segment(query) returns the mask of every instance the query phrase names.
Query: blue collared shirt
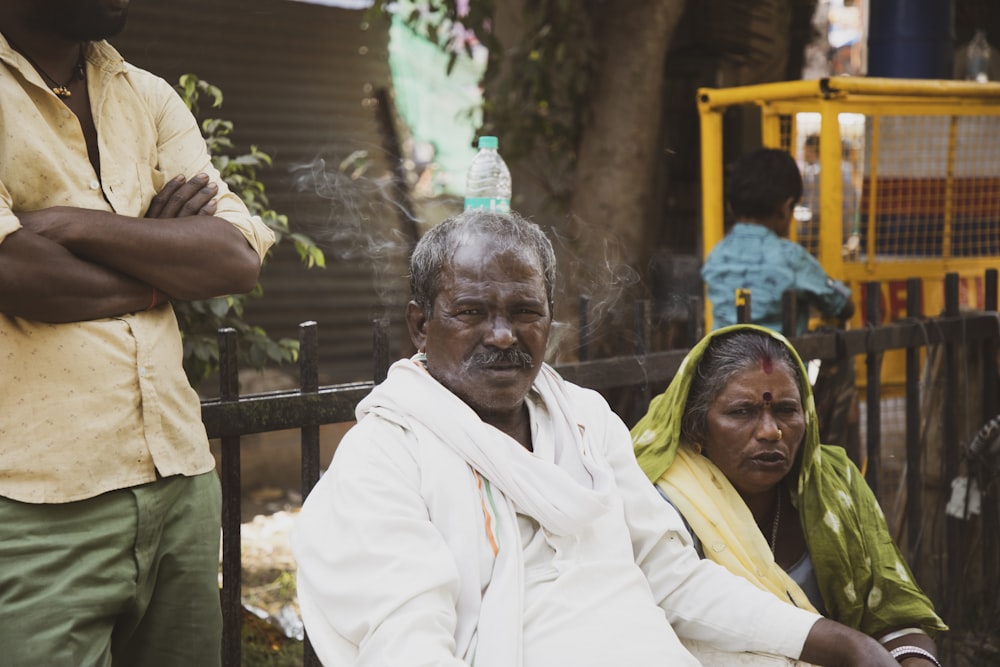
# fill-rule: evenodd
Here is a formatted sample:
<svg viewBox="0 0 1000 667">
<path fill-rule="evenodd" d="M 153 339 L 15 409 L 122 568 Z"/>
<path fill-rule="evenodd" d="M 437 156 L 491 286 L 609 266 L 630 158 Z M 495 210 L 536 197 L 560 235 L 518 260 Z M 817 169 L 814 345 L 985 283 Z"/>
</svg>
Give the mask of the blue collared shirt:
<svg viewBox="0 0 1000 667">
<path fill-rule="evenodd" d="M 829 277 L 816 259 L 801 246 L 781 237 L 762 225 L 750 223 L 736 223 L 725 237 L 714 247 L 703 265 L 701 273 L 712 305 L 713 329 L 737 323 L 735 293 L 738 288 L 751 289 L 751 317 L 753 323 L 781 332 L 782 310 L 782 293 L 793 288 L 801 295 L 795 335 L 805 332 L 808 326 L 809 309 L 802 306 L 803 302 L 816 308 L 825 316 L 836 316 L 850 299 L 850 290 L 845 284 Z"/>
</svg>

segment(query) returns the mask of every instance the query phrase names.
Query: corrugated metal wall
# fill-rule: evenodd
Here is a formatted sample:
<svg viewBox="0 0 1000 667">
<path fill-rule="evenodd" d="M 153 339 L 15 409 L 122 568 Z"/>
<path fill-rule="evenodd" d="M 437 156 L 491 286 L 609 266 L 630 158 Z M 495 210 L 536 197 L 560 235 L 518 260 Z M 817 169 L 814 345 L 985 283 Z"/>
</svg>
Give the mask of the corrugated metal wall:
<svg viewBox="0 0 1000 667">
<path fill-rule="evenodd" d="M 374 92 L 389 85 L 386 25 L 378 20 L 370 24 L 367 13 L 283 0 L 139 0 L 132 4 L 127 29 L 112 41 L 128 60 L 173 82 L 188 71 L 221 88 L 225 97 L 222 108 L 208 113 L 234 121 L 234 141 L 241 153 L 254 144 L 274 158 L 274 167 L 259 174 L 275 209 L 289 216 L 293 231 L 303 231 L 322 241 L 328 260 L 327 270 L 305 270 L 288 241 L 272 253 L 261 277 L 266 296 L 247 305 L 247 320 L 264 327 L 272 336 L 296 338 L 298 322 L 313 320 L 319 322 L 321 382 L 328 383 L 371 378 L 372 318 L 390 316 L 392 355 L 407 351 L 401 316 L 406 297 L 405 244 L 399 241 L 397 211 L 386 198 L 389 175 L 375 114 Z M 340 162 L 357 151 L 367 151 L 367 171 L 353 178 L 337 169 Z"/>
</svg>

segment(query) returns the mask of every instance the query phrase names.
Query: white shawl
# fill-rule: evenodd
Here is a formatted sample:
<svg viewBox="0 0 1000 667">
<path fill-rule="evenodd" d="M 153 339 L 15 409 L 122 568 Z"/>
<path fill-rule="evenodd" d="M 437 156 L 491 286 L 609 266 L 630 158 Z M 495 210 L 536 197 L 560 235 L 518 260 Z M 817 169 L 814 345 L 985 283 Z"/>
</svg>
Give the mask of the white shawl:
<svg viewBox="0 0 1000 667">
<path fill-rule="evenodd" d="M 389 370 L 392 380 L 376 387 L 357 407 L 358 420 L 371 412 L 411 429 L 417 437 L 434 437 L 448 446 L 499 493 L 493 495 L 496 524 L 494 530 L 498 548 L 491 580 L 482 598 L 476 634 L 462 656 L 470 665 L 474 660 L 477 667 L 519 667 L 522 663 L 522 622 L 524 591 L 523 551 L 515 513 L 526 514 L 538 522 L 543 529 L 560 536 L 578 532 L 610 508 L 611 472 L 595 462 L 585 431 L 573 418 L 563 379 L 552 369 L 544 364 L 533 385 L 551 417 L 555 436 L 555 463 L 538 458 L 506 434 L 482 421 L 469 406 L 432 378 L 420 363 L 410 359 L 397 361 Z"/>
</svg>

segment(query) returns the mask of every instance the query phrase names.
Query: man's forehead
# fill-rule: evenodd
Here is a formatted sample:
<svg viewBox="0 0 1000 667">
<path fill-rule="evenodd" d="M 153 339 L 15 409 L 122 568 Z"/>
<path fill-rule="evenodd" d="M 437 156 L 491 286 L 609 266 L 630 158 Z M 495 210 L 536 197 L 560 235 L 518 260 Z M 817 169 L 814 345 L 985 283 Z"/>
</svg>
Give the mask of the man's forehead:
<svg viewBox="0 0 1000 667">
<path fill-rule="evenodd" d="M 452 241 L 451 256 L 455 256 L 463 251 L 484 256 L 509 256 L 521 258 L 524 262 L 541 263 L 536 250 L 522 239 L 494 233 L 489 230 L 481 230 L 469 229 L 454 237 Z"/>
<path fill-rule="evenodd" d="M 452 300 L 466 298 L 534 300 L 539 301 L 547 300 L 544 279 L 540 271 L 506 271 L 501 267 L 459 267 L 450 267 L 442 272 L 439 295 Z"/>
<path fill-rule="evenodd" d="M 543 275 L 542 261 L 532 249 L 495 239 L 480 237 L 476 242 L 456 245 L 449 256 L 451 260 L 442 267 L 441 278 L 446 279 L 463 278 L 468 279 L 474 276 L 483 276 L 482 279 L 493 280 L 507 275 L 522 276 L 528 273 Z"/>
</svg>

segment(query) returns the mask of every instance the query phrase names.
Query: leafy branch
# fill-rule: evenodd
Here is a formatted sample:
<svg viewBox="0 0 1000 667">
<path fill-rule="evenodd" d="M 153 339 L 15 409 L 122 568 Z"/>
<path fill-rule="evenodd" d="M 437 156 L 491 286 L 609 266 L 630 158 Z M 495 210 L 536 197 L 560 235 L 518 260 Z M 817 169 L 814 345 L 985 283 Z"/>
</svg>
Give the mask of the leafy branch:
<svg viewBox="0 0 1000 667">
<path fill-rule="evenodd" d="M 570 175 L 575 168 L 577 152 L 587 119 L 592 84 L 601 56 L 598 30 L 606 0 L 590 3 L 581 3 L 568 0 L 531 0 L 524 2 L 516 44 L 501 44 L 495 32 L 497 0 L 377 0 L 372 11 L 387 12 L 392 8 L 409 27 L 449 53 L 449 72 L 459 54 L 471 55 L 474 44 L 483 44 L 490 54 L 481 85 L 484 90 L 482 133 L 502 135 L 505 157 L 531 159 L 536 150 L 557 158 L 559 171 Z M 568 205 L 569 189 L 561 188 L 554 195 Z"/>
<path fill-rule="evenodd" d="M 244 308 L 247 298 L 261 298 L 263 291 L 259 281 L 248 295 L 235 295 L 204 300 L 173 303 L 184 341 L 184 367 L 191 385 L 196 387 L 219 366 L 217 330 L 229 326 L 238 333 L 238 358 L 241 365 L 261 369 L 269 363 L 279 364 L 297 361 L 299 341 L 286 338 L 272 340 L 263 328 L 244 321 Z M 287 217 L 271 208 L 263 184 L 257 177 L 258 169 L 270 167 L 273 159 L 253 145 L 248 153 L 238 154 L 231 138 L 233 123 L 225 119 L 205 118 L 201 120 L 201 129 L 215 166 L 232 192 L 242 199 L 251 214 L 259 217 L 275 234 L 276 245 L 286 239 L 291 240 L 303 264 L 308 268 L 326 266 L 324 253 L 309 236 L 291 231 Z M 222 90 L 192 74 L 183 74 L 175 88 L 195 115 L 200 116 L 202 101 L 208 99 L 212 108 L 221 108 L 223 97 Z"/>
</svg>

